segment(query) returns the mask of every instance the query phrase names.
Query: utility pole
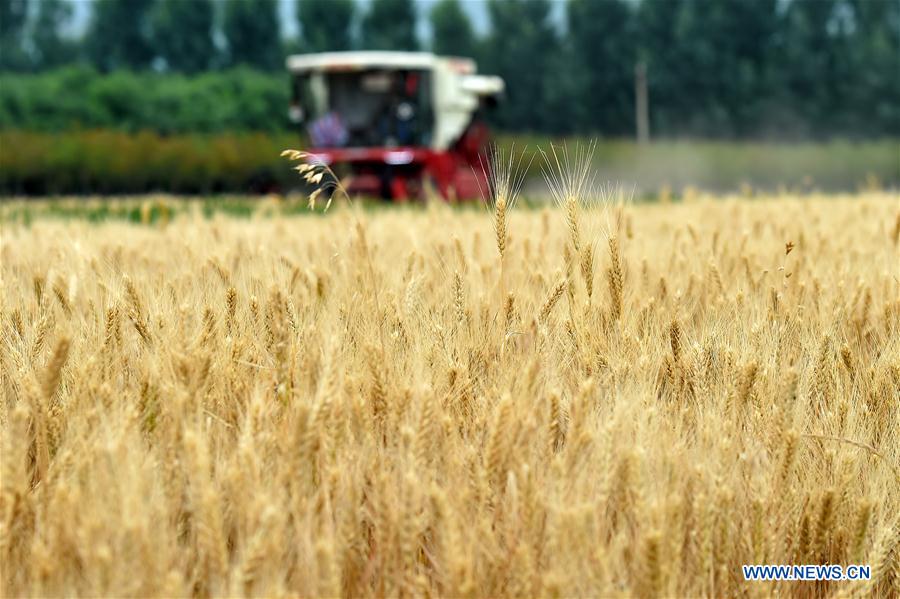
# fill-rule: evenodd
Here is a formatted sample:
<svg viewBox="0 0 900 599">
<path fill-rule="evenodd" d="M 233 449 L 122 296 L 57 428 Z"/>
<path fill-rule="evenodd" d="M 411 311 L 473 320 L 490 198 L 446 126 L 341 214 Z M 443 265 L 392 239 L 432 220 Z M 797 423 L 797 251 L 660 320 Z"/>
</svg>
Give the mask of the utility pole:
<svg viewBox="0 0 900 599">
<path fill-rule="evenodd" d="M 649 140 L 648 94 L 647 91 L 647 80 L 646 65 L 643 61 L 639 61 L 635 67 L 635 108 L 637 141 L 641 144 L 646 144 Z"/>
</svg>

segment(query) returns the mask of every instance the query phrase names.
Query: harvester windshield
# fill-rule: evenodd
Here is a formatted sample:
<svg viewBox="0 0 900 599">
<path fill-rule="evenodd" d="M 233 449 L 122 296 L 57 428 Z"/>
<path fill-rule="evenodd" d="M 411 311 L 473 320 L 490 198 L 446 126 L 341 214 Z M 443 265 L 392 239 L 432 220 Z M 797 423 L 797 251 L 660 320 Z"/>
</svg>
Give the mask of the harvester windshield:
<svg viewBox="0 0 900 599">
<path fill-rule="evenodd" d="M 294 109 L 301 112 L 312 145 L 316 147 L 371 147 L 430 146 L 433 123 L 430 70 L 405 70 L 367 69 L 350 71 L 324 71 L 300 73 L 294 79 Z"/>
</svg>

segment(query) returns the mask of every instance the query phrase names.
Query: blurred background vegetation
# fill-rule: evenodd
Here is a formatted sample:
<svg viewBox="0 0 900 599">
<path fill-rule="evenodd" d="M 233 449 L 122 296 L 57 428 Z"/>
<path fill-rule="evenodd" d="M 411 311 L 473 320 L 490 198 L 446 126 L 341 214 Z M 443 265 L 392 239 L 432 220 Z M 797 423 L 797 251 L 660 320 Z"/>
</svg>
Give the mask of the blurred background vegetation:
<svg viewBox="0 0 900 599">
<path fill-rule="evenodd" d="M 232 132 L 165 135 L 146 130 L 136 133 L 108 130 L 53 132 L 0 131 L 0 189 L 8 194 L 31 195 L 93 193 L 147 193 L 157 191 L 182 194 L 204 194 L 230 192 L 263 193 L 297 188 L 298 176 L 279 154 L 283 149 L 299 145 L 295 133 Z M 638 198 L 663 193 L 678 198 L 688 187 L 720 192 L 783 189 L 793 192 L 881 189 L 898 185 L 897 143 L 891 140 L 786 143 L 685 140 L 659 141 L 644 145 L 630 141 L 606 140 L 594 145 L 593 164 L 598 183 L 607 181 L 635 191 Z M 587 146 L 593 140 L 571 137 L 561 140 L 541 136 L 501 135 L 495 140 L 504 151 L 519 155 L 523 150 L 545 148 L 556 141 Z M 541 176 L 541 160 L 522 159 L 531 166 L 527 173 L 536 180 Z M 542 185 L 528 185 L 527 192 L 543 194 Z"/>
<path fill-rule="evenodd" d="M 476 58 L 480 71 L 502 75 L 507 83 L 508 95 L 492 116 L 505 144 L 523 146 L 570 138 L 601 138 L 594 158 L 602 176 L 647 190 L 667 185 L 734 189 L 742 185 L 852 189 L 862 185 L 900 186 L 900 0 L 358 0 L 84 0 L 0 0 L 0 193 L 19 194 L 169 191 L 174 192 L 263 191 L 291 184 L 291 170 L 277 157 L 281 148 L 301 145 L 300 134 L 286 120 L 289 87 L 283 59 L 289 53 L 357 49 L 427 50 Z M 635 66 L 646 68 L 651 144 L 631 143 L 635 133 Z M 479 24 L 463 1 L 478 5 L 485 21 Z"/>
</svg>

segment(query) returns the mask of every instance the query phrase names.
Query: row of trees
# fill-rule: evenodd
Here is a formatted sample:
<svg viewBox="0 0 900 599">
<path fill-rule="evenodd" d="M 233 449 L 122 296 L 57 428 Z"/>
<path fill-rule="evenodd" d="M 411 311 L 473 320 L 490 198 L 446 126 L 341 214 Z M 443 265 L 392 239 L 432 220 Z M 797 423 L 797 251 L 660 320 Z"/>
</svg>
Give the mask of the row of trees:
<svg viewBox="0 0 900 599">
<path fill-rule="evenodd" d="M 440 0 L 424 15 L 415 0 L 295 0 L 298 37 L 285 40 L 280 33 L 277 0 L 104 0 L 93 3 L 89 29 L 79 40 L 64 35 L 72 8 L 68 0 L 30 0 L 0 0 L 0 68 L 23 71 L 44 69 L 75 60 L 87 61 L 103 72 L 121 68 L 192 73 L 241 64 L 268 71 L 280 71 L 286 52 L 359 49 L 431 49 L 438 53 L 474 56 L 484 71 L 500 74 L 508 82 L 509 98 L 496 117 L 503 128 L 557 133 L 598 132 L 609 135 L 631 135 L 634 131 L 634 73 L 637 63 L 646 66 L 649 91 L 651 132 L 666 135 L 737 136 L 900 135 L 900 0 L 567 0 L 562 24 L 553 13 L 553 0 L 486 0 L 490 27 L 486 35 L 478 35 L 458 0 Z M 427 17 L 432 34 L 424 45 L 416 33 L 417 21 Z"/>
<path fill-rule="evenodd" d="M 283 37 L 279 14 L 279 0 L 122 0 L 91 0 L 91 16 L 87 30 L 78 38 L 65 34 L 74 15 L 73 0 L 0 0 L 0 69 L 10 71 L 39 71 L 76 61 L 86 61 L 103 71 L 126 68 L 134 70 L 149 69 L 187 73 L 244 65 L 267 71 L 281 69 L 286 52 L 345 50 L 356 48 L 417 50 L 420 44 L 415 32 L 417 16 L 414 0 L 375 0 L 364 14 L 354 0 L 294 0 L 296 17 L 301 34 L 292 40 Z"/>
</svg>

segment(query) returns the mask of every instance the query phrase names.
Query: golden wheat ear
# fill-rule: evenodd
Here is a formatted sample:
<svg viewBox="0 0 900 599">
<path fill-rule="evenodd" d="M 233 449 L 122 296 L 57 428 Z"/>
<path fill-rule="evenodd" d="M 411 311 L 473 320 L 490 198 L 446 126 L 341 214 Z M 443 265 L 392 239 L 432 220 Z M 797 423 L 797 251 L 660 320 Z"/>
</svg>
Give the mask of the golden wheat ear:
<svg viewBox="0 0 900 599">
<path fill-rule="evenodd" d="M 341 180 L 329 166 L 316 159 L 314 155 L 308 152 L 292 149 L 286 149 L 281 152 L 281 157 L 285 157 L 292 161 L 304 160 L 305 161 L 294 168 L 308 186 L 313 187 L 313 191 L 308 195 L 308 206 L 311 211 L 315 209 L 317 199 L 324 193 L 328 196 L 324 211 L 329 209 L 336 193 L 342 194 L 346 200 L 350 202 L 350 196 Z"/>
<path fill-rule="evenodd" d="M 580 143 L 576 144 L 574 150 L 570 153 L 568 145 L 564 145 L 559 149 L 551 144 L 549 154 L 541 150 L 543 175 L 555 204 L 564 212 L 573 259 L 578 264 L 589 305 L 593 296 L 594 258 L 597 234 L 595 228 L 596 220 L 593 210 L 596 204 L 595 181 L 596 175 L 592 167 L 596 143 L 592 141 L 585 145 Z"/>
<path fill-rule="evenodd" d="M 491 211 L 498 253 L 502 262 L 508 243 L 508 222 L 509 214 L 520 198 L 525 179 L 533 161 L 533 155 L 525 165 L 526 148 L 517 156 L 514 146 L 507 153 L 495 144 L 487 153 L 481 156 L 480 161 L 483 177 L 487 184 L 487 189 L 480 189 L 482 200 Z"/>
</svg>

